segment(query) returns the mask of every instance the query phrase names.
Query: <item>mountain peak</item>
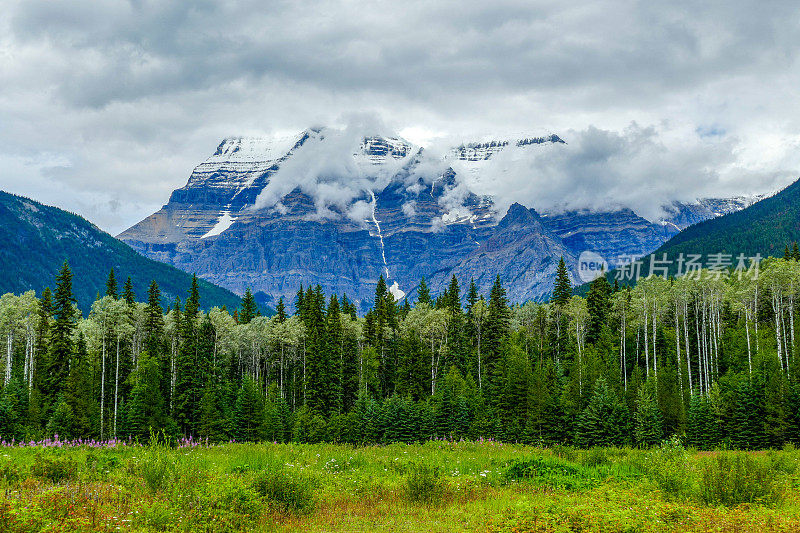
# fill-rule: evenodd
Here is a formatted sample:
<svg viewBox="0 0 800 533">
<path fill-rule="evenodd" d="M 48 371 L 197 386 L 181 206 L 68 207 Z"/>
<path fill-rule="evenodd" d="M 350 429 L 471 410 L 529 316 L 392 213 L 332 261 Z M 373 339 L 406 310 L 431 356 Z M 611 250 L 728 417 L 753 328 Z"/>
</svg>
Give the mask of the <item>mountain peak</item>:
<svg viewBox="0 0 800 533">
<path fill-rule="evenodd" d="M 541 218 L 536 211 L 532 209 L 529 209 L 519 203 L 514 202 L 509 208 L 505 216 L 501 220 L 499 224 L 500 227 L 505 227 L 514 224 L 526 224 L 538 222 Z"/>
</svg>

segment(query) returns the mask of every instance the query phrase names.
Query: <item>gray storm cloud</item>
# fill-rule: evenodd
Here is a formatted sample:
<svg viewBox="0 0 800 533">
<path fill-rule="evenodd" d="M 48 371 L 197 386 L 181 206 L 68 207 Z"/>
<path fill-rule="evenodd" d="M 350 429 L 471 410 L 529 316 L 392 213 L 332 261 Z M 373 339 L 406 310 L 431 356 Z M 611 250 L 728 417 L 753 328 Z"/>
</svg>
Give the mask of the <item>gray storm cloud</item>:
<svg viewBox="0 0 800 533">
<path fill-rule="evenodd" d="M 495 184 L 501 198 L 506 190 L 521 190 L 530 205 L 596 205 L 608 199 L 652 209 L 633 188 L 651 187 L 655 195 L 687 197 L 740 191 L 730 183 L 761 192 L 783 184 L 800 169 L 800 112 L 796 104 L 800 25 L 796 1 L 777 1 L 767 4 L 741 0 L 723 3 L 614 1 L 558 3 L 541 1 L 455 2 L 256 2 L 125 2 L 10 0 L 3 3 L 0 25 L 0 187 L 75 211 L 115 233 L 157 209 L 224 137 L 299 131 L 313 124 L 329 124 L 352 112 L 376 113 L 396 130 L 417 132 L 410 140 L 424 146 L 437 137 L 463 136 L 468 139 L 543 128 L 568 139 L 570 148 L 529 162 L 507 162 L 506 183 Z M 313 163 L 295 173 L 335 206 L 344 196 L 315 181 Z M 592 184 L 605 187 L 603 194 L 594 192 Z"/>
</svg>

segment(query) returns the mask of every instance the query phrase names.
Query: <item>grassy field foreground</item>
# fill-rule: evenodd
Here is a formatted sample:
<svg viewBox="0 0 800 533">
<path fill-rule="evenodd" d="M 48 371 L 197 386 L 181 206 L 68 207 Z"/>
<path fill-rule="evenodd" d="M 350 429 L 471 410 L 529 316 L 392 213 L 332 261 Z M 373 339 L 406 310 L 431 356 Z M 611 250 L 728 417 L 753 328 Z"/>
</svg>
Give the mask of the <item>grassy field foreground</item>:
<svg viewBox="0 0 800 533">
<path fill-rule="evenodd" d="M 729 452 L 697 453 L 669 443 L 652 450 L 598 448 L 584 451 L 567 448 L 542 449 L 489 442 L 430 442 L 419 445 L 395 445 L 359 448 L 326 444 L 230 444 L 215 446 L 168 447 L 164 445 L 100 447 L 0 447 L 0 531 L 381 531 L 800 531 L 799 452 L 792 449 L 748 454 Z"/>
</svg>

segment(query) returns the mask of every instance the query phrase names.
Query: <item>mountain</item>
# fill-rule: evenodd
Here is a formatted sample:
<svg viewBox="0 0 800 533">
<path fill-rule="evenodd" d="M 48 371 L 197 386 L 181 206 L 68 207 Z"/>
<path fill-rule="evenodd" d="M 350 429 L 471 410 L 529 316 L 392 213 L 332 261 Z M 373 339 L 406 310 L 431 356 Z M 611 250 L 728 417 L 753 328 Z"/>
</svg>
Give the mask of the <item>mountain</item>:
<svg viewBox="0 0 800 533">
<path fill-rule="evenodd" d="M 224 139 L 211 157 L 196 167 L 185 186 L 175 190 L 162 209 L 120 234 L 119 238 L 148 257 L 195 272 L 202 278 L 241 294 L 247 289 L 292 301 L 299 285 L 322 285 L 327 292 L 344 293 L 364 307 L 370 305 L 379 276 L 383 275 L 397 298 L 413 293 L 424 275 L 434 293 L 443 290 L 454 273 L 465 284 L 473 277 L 481 291 L 487 291 L 498 274 L 507 283 L 514 281 L 513 302 L 547 297 L 559 257 L 564 256 L 577 280 L 577 256 L 586 249 L 596 249 L 613 262 L 620 256 L 642 255 L 654 249 L 687 225 L 746 205 L 748 199 L 712 200 L 666 206 L 664 220 L 649 221 L 628 210 L 540 213 L 516 204 L 502 214 L 491 197 L 474 193 L 469 183 L 491 182 L 506 161 L 524 160 L 567 145 L 555 134 L 467 143 L 433 154 L 395 135 L 316 127 L 293 136 L 266 139 L 237 137 Z"/>
<path fill-rule="evenodd" d="M 544 225 L 559 237 L 574 255 L 579 256 L 581 252 L 588 250 L 596 252 L 608 261 L 612 268 L 629 261 L 631 257 L 640 257 L 644 254 L 655 249 L 686 228 L 694 224 L 740 210 L 756 202 L 761 196 L 742 196 L 723 200 L 719 199 L 701 199 L 691 204 L 677 202 L 665 207 L 665 216 L 656 222 L 652 222 L 638 215 L 630 209 L 621 209 L 613 211 L 573 211 L 548 215 L 543 218 Z"/>
<path fill-rule="evenodd" d="M 131 277 L 138 299 L 146 299 L 148 285 L 155 278 L 162 292 L 162 301 L 165 306 L 173 301 L 176 295 L 185 298 L 191 283 L 191 275 L 174 267 L 144 257 L 128 246 L 77 215 L 24 198 L 0 191 L 0 265 L 0 294 L 8 292 L 19 293 L 32 289 L 39 293 L 47 286 L 54 287 L 54 279 L 66 259 L 74 273 L 73 288 L 78 305 L 83 312 L 88 311 L 97 294 L 105 294 L 105 284 L 110 268 L 114 268 L 120 289 L 127 276 Z M 225 305 L 230 309 L 238 307 L 240 298 L 229 291 L 202 280 L 199 284 L 202 307 L 207 308 Z"/>
<path fill-rule="evenodd" d="M 710 254 L 729 254 L 735 268 L 736 257 L 743 253 L 746 258 L 759 254 L 764 257 L 771 256 L 782 256 L 787 245 L 800 241 L 800 179 L 774 195 L 763 199 L 741 210 L 695 224 L 673 237 L 648 256 L 642 259 L 644 265 L 649 268 L 653 256 L 661 261 L 666 253 L 668 260 L 672 262 L 671 274 L 676 272 L 677 260 L 682 253 L 686 258 L 691 254 L 700 254 L 705 265 Z"/>
</svg>

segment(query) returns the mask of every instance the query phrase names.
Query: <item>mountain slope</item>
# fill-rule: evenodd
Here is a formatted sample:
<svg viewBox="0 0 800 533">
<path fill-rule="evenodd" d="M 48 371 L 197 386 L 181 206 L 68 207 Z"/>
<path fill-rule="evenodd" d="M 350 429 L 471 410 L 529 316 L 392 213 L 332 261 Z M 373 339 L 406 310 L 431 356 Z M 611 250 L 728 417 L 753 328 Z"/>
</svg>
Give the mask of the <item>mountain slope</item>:
<svg viewBox="0 0 800 533">
<path fill-rule="evenodd" d="M 735 268 L 736 258 L 741 253 L 747 258 L 760 254 L 762 257 L 771 256 L 782 256 L 786 245 L 800 240 L 800 179 L 774 195 L 763 199 L 742 210 L 698 223 L 687 228 L 673 237 L 648 256 L 642 258 L 642 274 L 647 275 L 652 260 L 661 261 L 666 253 L 667 260 L 671 262 L 670 274 L 677 273 L 677 261 L 681 253 L 685 258 L 692 254 L 702 255 L 702 263 L 706 266 L 709 254 L 729 254 Z M 617 273 L 613 271 L 608 274 L 612 280 Z"/>
<path fill-rule="evenodd" d="M 171 303 L 178 294 L 183 300 L 191 284 L 191 275 L 174 267 L 144 257 L 128 246 L 77 215 L 24 198 L 0 191 L 0 294 L 7 292 L 19 293 L 31 289 L 41 292 L 47 286 L 53 287 L 54 280 L 65 259 L 74 273 L 73 287 L 77 302 L 82 311 L 86 312 L 98 293 L 103 294 L 108 273 L 113 266 L 121 288 L 127 276 L 131 277 L 138 299 L 145 299 L 149 284 L 154 278 L 160 285 L 164 304 Z M 239 297 L 227 290 L 200 280 L 201 305 L 205 308 L 226 305 L 231 310 L 239 305 Z"/>
</svg>

